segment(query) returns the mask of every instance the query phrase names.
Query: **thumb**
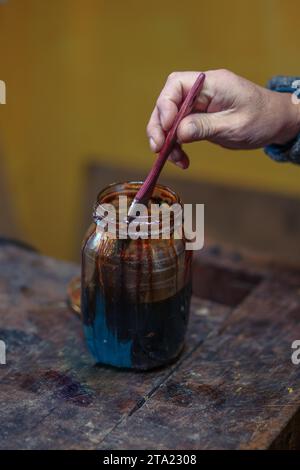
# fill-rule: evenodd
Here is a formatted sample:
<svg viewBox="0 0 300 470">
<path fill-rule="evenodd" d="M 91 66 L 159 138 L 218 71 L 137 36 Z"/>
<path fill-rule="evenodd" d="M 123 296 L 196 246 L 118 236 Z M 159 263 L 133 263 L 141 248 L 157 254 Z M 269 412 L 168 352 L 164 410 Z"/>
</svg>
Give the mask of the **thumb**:
<svg viewBox="0 0 300 470">
<path fill-rule="evenodd" d="M 207 139 L 212 139 L 220 132 L 222 123 L 221 113 L 195 113 L 187 116 L 182 120 L 178 127 L 177 132 L 177 138 L 179 143 L 187 143 Z"/>
</svg>

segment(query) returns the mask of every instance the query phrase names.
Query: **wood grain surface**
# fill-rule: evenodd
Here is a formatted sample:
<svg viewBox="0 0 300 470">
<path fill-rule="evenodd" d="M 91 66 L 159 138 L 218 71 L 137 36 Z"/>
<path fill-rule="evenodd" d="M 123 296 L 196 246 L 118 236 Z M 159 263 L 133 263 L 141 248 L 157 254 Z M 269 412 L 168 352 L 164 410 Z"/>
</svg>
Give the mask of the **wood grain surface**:
<svg viewBox="0 0 300 470">
<path fill-rule="evenodd" d="M 253 258 L 246 258 L 216 246 L 211 246 L 196 256 L 194 268 L 194 294 L 186 347 L 179 360 L 171 366 L 145 373 L 121 370 L 94 364 L 85 347 L 80 319 L 68 306 L 66 291 L 70 279 L 79 273 L 79 266 L 49 258 L 12 243 L 0 243 L 0 339 L 5 341 L 7 349 L 7 365 L 0 365 L 0 448 L 7 449 L 232 449 L 300 448 L 300 367 L 291 363 L 291 342 L 300 338 L 300 272 L 274 267 Z"/>
</svg>

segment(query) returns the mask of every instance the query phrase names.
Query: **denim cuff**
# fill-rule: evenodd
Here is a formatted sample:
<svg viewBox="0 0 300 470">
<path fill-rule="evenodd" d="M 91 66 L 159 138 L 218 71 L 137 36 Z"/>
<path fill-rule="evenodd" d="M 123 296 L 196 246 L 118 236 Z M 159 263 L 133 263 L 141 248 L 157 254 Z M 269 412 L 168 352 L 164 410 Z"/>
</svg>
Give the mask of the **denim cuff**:
<svg viewBox="0 0 300 470">
<path fill-rule="evenodd" d="M 265 147 L 264 152 L 274 160 L 278 162 L 290 162 L 300 164 L 300 133 L 294 139 L 290 141 L 283 145 L 272 144 Z M 292 76 L 293 77 L 283 76 L 275 76 L 268 82 L 267 87 L 271 90 L 286 93 L 295 93 L 296 90 L 299 90 L 296 97 L 299 97 L 300 92 L 300 77 Z M 299 81 L 299 83 L 294 83 L 295 81 Z"/>
</svg>

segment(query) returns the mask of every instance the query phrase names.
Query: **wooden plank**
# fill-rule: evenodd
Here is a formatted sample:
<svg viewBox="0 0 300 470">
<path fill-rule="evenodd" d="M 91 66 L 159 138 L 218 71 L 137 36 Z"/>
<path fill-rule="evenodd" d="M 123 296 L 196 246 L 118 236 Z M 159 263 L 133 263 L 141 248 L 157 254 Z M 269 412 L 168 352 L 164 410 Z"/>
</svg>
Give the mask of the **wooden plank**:
<svg viewBox="0 0 300 470">
<path fill-rule="evenodd" d="M 0 338 L 7 342 L 7 364 L 0 367 L 0 447 L 6 449 L 86 448 L 91 449 L 99 446 L 102 440 L 129 416 L 134 414 L 165 381 L 186 361 L 209 334 L 220 327 L 231 311 L 230 307 L 216 304 L 208 300 L 193 299 L 192 314 L 188 332 L 187 347 L 178 362 L 166 368 L 146 373 L 138 373 L 93 365 L 84 345 L 80 320 L 69 308 L 66 301 L 66 291 L 69 280 L 78 273 L 78 266 L 58 261 L 12 246 L 0 246 Z"/>
<path fill-rule="evenodd" d="M 225 250 L 220 245 L 208 244 L 204 249 L 194 255 L 193 274 L 193 292 L 196 296 L 216 302 L 220 304 L 235 307 L 239 305 L 243 300 L 261 281 L 269 275 L 270 271 L 266 265 L 262 265 L 252 259 L 249 263 L 249 258 L 245 258 L 241 254 L 231 250 Z"/>
<path fill-rule="evenodd" d="M 144 405 L 106 437 L 101 446 L 104 449 L 124 448 L 129 449 L 256 449 L 293 447 L 300 448 L 299 431 L 300 387 L 300 366 L 293 365 L 291 361 L 291 344 L 296 339 L 300 339 L 300 275 L 286 273 L 265 280 L 248 296 L 223 325 L 222 329 L 207 337 L 205 341 L 175 373 L 165 381 Z"/>
</svg>

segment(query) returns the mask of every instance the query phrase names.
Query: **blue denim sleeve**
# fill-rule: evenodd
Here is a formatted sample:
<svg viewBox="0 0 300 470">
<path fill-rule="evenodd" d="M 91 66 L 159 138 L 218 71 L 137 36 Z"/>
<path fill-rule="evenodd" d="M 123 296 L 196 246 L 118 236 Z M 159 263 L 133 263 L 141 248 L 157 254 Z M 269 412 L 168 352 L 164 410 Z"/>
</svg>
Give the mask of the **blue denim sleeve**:
<svg viewBox="0 0 300 470">
<path fill-rule="evenodd" d="M 293 140 L 283 145 L 279 145 L 273 144 L 269 145 L 264 148 L 265 153 L 269 156 L 274 160 L 280 162 L 290 162 L 300 164 L 300 133 Z M 293 93 L 297 92 L 297 98 L 300 94 L 300 77 L 275 76 L 268 82 L 267 87 L 271 90 L 280 92 Z"/>
</svg>

